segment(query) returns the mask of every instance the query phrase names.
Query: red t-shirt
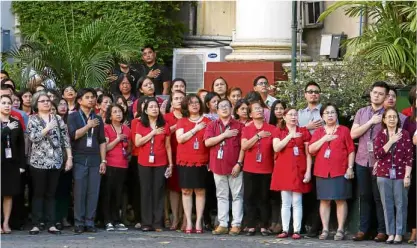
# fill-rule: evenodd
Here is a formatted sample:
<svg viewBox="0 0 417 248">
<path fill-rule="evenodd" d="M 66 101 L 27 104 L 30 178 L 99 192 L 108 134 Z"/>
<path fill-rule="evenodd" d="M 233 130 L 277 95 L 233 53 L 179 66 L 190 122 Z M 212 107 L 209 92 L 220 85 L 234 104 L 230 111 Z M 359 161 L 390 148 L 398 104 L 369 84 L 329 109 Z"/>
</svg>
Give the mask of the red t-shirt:
<svg viewBox="0 0 417 248">
<path fill-rule="evenodd" d="M 122 125 L 122 133 L 126 135 L 128 140 L 117 143 L 115 147 L 107 152 L 106 155 L 107 165 L 112 167 L 123 168 L 128 168 L 128 159 L 127 154 L 129 143 L 128 141 L 131 139 L 131 131 L 129 127 L 125 125 Z M 117 138 L 117 134 L 115 130 L 111 124 L 105 124 L 104 129 L 105 137 L 109 139 L 109 143 L 113 141 Z M 123 154 L 123 148 L 125 151 L 126 156 L 124 155 Z"/>
<path fill-rule="evenodd" d="M 204 141 L 205 127 L 199 131 L 194 135 L 189 140 L 182 144 L 179 143 L 177 149 L 177 165 L 194 166 L 198 166 L 207 165 L 209 161 L 209 149 L 204 145 Z M 177 121 L 177 130 L 183 129 L 185 133 L 189 131 L 195 127 L 196 123 L 192 122 L 187 118 L 183 118 Z M 201 121 L 207 124 L 211 122 L 207 117 L 203 117 Z M 198 141 L 198 149 L 194 149 L 194 143 Z"/>
<path fill-rule="evenodd" d="M 171 137 L 170 141 L 171 143 L 171 147 L 172 153 L 173 163 L 176 164 L 176 159 L 177 149 L 178 143 L 175 134 L 175 130 L 172 134 L 171 132 Z M 164 118 L 169 127 L 171 127 L 176 124 L 177 124 L 178 120 L 172 112 L 167 114 L 166 115 L 165 113 Z"/>
<path fill-rule="evenodd" d="M 274 159 L 273 142 L 272 143 L 275 126 L 266 123 L 259 129 L 257 129 L 253 122 L 247 126 L 243 127 L 242 134 L 242 139 L 245 139 L 249 140 L 259 132 L 263 130 L 271 133 L 271 136 L 264 138 L 260 139 L 255 145 L 248 150 L 245 151 L 245 155 L 244 162 L 243 171 L 252 173 L 261 174 L 271 174 L 273 170 L 273 157 Z M 261 155 L 261 161 L 257 163 L 257 157 L 258 149 Z"/>
<path fill-rule="evenodd" d="M 154 143 L 153 147 L 154 159 L 154 163 L 149 163 L 149 159 L 151 152 L 151 140 L 139 147 L 138 154 L 138 164 L 145 166 L 157 167 L 158 166 L 168 166 L 168 160 L 167 153 L 165 145 L 165 141 L 166 137 L 170 135 L 170 132 L 168 124 L 165 124 L 164 129 L 165 127 L 165 132 L 161 134 L 154 136 Z M 150 133 L 153 129 L 150 127 L 146 127 L 139 121 L 136 128 L 136 133 L 141 135 L 143 137 Z"/>
<path fill-rule="evenodd" d="M 132 130 L 131 130 L 132 150 L 132 156 L 138 156 L 139 147 L 136 147 L 135 143 L 135 139 L 137 132 L 136 133 L 137 128 L 137 124 L 141 121 L 140 120 L 139 118 L 136 118 L 131 121 L 131 126 Z"/>
<path fill-rule="evenodd" d="M 402 110 L 402 114 L 404 114 L 406 116 L 412 116 L 413 111 L 414 107 L 408 107 Z"/>
<path fill-rule="evenodd" d="M 132 107 L 133 109 L 133 114 L 136 115 L 136 111 L 137 109 L 136 107 L 138 103 L 139 99 L 139 98 L 135 100 L 132 106 L 134 107 Z M 163 99 L 159 97 L 155 97 L 158 103 L 159 108 L 160 107 L 164 100 L 165 99 Z"/>
<path fill-rule="evenodd" d="M 348 165 L 348 158 L 349 154 L 355 151 L 354 143 L 350 135 L 350 130 L 346 127 L 340 125 L 334 134 L 338 136 L 334 141 L 324 143 L 318 151 L 311 156 L 315 156 L 314 171 L 314 175 L 319 177 L 326 178 L 330 177 L 332 178 L 345 175 Z M 316 129 L 309 143 L 309 145 L 314 143 L 323 137 L 326 133 L 324 127 L 319 127 L 321 128 Z M 330 149 L 330 154 L 329 158 L 325 158 L 325 153 L 328 148 Z"/>
</svg>

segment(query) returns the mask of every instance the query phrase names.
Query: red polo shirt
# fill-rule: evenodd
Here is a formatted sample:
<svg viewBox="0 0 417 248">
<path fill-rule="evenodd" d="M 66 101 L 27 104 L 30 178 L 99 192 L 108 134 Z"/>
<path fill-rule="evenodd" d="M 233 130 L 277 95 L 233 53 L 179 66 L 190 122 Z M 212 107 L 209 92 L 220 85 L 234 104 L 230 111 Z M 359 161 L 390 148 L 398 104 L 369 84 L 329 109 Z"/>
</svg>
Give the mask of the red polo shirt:
<svg viewBox="0 0 417 248">
<path fill-rule="evenodd" d="M 176 159 L 177 149 L 178 143 L 175 134 L 175 132 L 174 132 L 172 133 L 171 134 L 171 140 L 170 138 L 171 143 L 172 155 L 174 164 L 176 164 Z M 172 112 L 167 114 L 166 115 L 165 113 L 164 118 L 168 125 L 170 127 L 176 124 L 177 124 L 178 120 Z"/>
<path fill-rule="evenodd" d="M 128 168 L 128 158 L 123 155 L 123 147 L 127 153 L 129 144 L 126 142 L 120 141 L 122 142 L 117 143 L 115 147 L 112 149 L 106 152 L 106 155 L 107 165 L 112 167 L 123 168 Z M 104 129 L 105 137 L 109 139 L 109 143 L 113 141 L 117 138 L 117 134 L 115 130 L 112 125 L 108 124 L 107 123 L 104 127 Z M 129 127 L 125 125 L 122 125 L 122 133 L 126 135 L 127 136 L 127 140 L 128 142 L 131 138 L 131 132 Z"/>
<path fill-rule="evenodd" d="M 138 118 L 136 118 L 131 121 L 131 129 L 132 127 L 131 134 L 131 138 L 133 146 L 132 147 L 132 156 L 138 156 L 139 147 L 136 147 L 135 142 L 136 135 L 137 131 L 137 125 L 140 121 L 140 119 Z"/>
<path fill-rule="evenodd" d="M 194 135 L 189 140 L 182 144 L 179 143 L 177 149 L 177 165 L 194 166 L 200 166 L 207 165 L 209 161 L 209 150 L 204 144 L 204 136 L 206 127 L 199 131 Z M 187 118 L 183 118 L 177 121 L 177 130 L 183 129 L 185 133 L 189 131 L 195 127 L 196 123 L 192 122 Z M 203 117 L 201 121 L 207 124 L 211 122 L 207 117 Z M 198 150 L 194 149 L 194 143 L 197 139 L 199 145 Z"/>
<path fill-rule="evenodd" d="M 337 129 L 335 133 L 338 137 L 333 141 L 324 143 L 318 151 L 311 156 L 315 156 L 314 171 L 314 175 L 319 177 L 326 178 L 330 177 L 332 178 L 345 175 L 348 165 L 348 158 L 349 154 L 355 151 L 354 143 L 350 135 L 350 130 L 346 127 L 340 125 Z M 323 137 L 326 133 L 324 127 L 319 127 L 314 133 L 308 145 L 310 145 L 314 143 Z M 326 151 L 329 146 L 330 150 L 330 158 L 325 158 L 324 156 Z"/>
<path fill-rule="evenodd" d="M 238 121 L 231 118 L 229 123 L 225 126 L 221 120 L 216 120 L 211 122 L 207 127 L 205 131 L 204 140 L 214 137 L 218 136 L 225 131 L 227 126 L 231 130 L 235 129 L 239 131 L 238 135 L 234 137 L 228 138 L 224 140 L 225 142 L 223 146 L 223 159 L 218 159 L 217 155 L 220 148 L 222 142 L 221 142 L 214 146 L 210 147 L 210 154 L 209 167 L 212 172 L 219 175 L 230 175 L 234 166 L 235 166 L 238 161 L 241 144 L 241 135 L 244 125 Z"/>
<path fill-rule="evenodd" d="M 168 166 L 168 159 L 165 145 L 165 141 L 166 137 L 170 135 L 169 127 L 166 123 L 164 127 L 165 128 L 165 132 L 161 134 L 154 136 L 154 143 L 153 147 L 154 159 L 154 163 L 149 163 L 149 158 L 151 151 L 151 140 L 139 147 L 138 152 L 138 164 L 145 166 L 157 167 L 158 166 Z M 152 128 L 143 126 L 141 122 L 138 122 L 136 130 L 137 134 L 139 134 L 143 137 L 150 133 L 152 130 Z"/>
<path fill-rule="evenodd" d="M 253 147 L 245 151 L 245 157 L 244 162 L 243 171 L 252 173 L 261 174 L 271 174 L 273 170 L 273 157 L 274 159 L 273 142 L 272 143 L 275 126 L 266 123 L 259 129 L 257 129 L 253 122 L 247 126 L 243 127 L 242 134 L 242 139 L 246 139 L 249 140 L 259 132 L 263 130 L 271 133 L 270 137 L 260 139 Z M 259 148 L 262 158 L 261 162 L 257 162 L 256 158 Z"/>
</svg>

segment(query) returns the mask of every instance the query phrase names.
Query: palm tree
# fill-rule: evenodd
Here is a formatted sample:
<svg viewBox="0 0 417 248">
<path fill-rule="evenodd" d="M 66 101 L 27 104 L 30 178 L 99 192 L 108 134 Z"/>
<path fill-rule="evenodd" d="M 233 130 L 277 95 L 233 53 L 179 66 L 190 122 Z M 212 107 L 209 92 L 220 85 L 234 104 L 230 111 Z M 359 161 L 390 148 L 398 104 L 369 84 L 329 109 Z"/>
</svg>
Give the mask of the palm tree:
<svg viewBox="0 0 417 248">
<path fill-rule="evenodd" d="M 34 70 L 45 78 L 52 78 L 60 88 L 64 85 L 73 85 L 79 87 L 98 87 L 105 83 L 109 72 L 112 68 L 116 58 L 122 59 L 128 61 L 132 59 L 137 55 L 138 49 L 129 39 L 129 34 L 123 27 L 123 23 L 119 20 L 110 16 L 92 21 L 91 23 L 76 30 L 73 23 L 68 30 L 68 24 L 63 21 L 64 25 L 49 24 L 43 25 L 30 35 L 26 36 L 21 46 L 12 50 L 10 54 L 21 67 L 23 72 L 21 80 L 25 85 L 28 81 L 28 76 L 30 69 Z"/>
<path fill-rule="evenodd" d="M 400 80 L 404 84 L 414 83 L 416 78 L 416 42 L 417 20 L 416 12 L 417 6 L 417 2 L 413 1 L 384 1 L 380 2 L 376 1 L 338 1 L 323 12 L 319 19 L 320 22 L 336 10 L 343 7 L 347 16 L 352 17 L 357 17 L 364 14 L 374 21 L 364 28 L 363 35 L 348 39 L 345 45 L 349 47 L 347 56 L 361 56 L 380 65 L 380 73 L 387 75 L 391 75 Z"/>
</svg>

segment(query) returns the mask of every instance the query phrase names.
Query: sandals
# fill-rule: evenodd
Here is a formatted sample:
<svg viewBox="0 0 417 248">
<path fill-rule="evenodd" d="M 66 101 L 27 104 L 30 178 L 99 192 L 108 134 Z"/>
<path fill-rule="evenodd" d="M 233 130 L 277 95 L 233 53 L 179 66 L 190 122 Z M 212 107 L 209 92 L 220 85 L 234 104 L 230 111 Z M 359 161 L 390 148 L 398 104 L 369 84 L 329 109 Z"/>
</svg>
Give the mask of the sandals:
<svg viewBox="0 0 417 248">
<path fill-rule="evenodd" d="M 295 232 L 294 234 L 293 232 L 292 239 L 295 240 L 301 239 L 301 235 L 297 232 Z"/>
<path fill-rule="evenodd" d="M 344 231 L 342 230 L 337 230 L 335 237 L 334 235 L 334 239 L 335 241 L 339 241 L 343 240 L 345 235 L 344 236 Z"/>
<path fill-rule="evenodd" d="M 319 240 L 326 240 L 327 239 L 329 235 L 329 231 L 327 230 L 323 230 L 321 234 L 319 236 Z M 335 237 L 336 239 L 336 236 Z"/>
<path fill-rule="evenodd" d="M 276 236 L 278 238 L 287 238 L 289 236 L 287 232 L 285 231 L 281 233 Z"/>
</svg>

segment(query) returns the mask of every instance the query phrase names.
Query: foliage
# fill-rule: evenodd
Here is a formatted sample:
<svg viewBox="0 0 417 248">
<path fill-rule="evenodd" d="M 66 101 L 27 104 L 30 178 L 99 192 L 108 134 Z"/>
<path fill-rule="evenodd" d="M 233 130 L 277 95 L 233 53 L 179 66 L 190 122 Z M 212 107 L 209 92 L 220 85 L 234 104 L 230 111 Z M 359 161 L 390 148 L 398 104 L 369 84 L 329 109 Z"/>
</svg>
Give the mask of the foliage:
<svg viewBox="0 0 417 248">
<path fill-rule="evenodd" d="M 371 84 L 378 80 L 382 80 L 385 78 L 380 78 L 375 76 L 374 72 L 378 70 L 378 66 L 362 59 L 357 58 L 353 59 L 346 59 L 342 62 L 331 63 L 327 62 L 318 62 L 317 65 L 309 67 L 304 66 L 298 71 L 295 85 L 290 81 L 281 81 L 277 83 L 277 87 L 278 97 L 298 109 L 305 108 L 304 87 L 308 82 L 313 81 L 319 84 L 322 92 L 320 96 L 322 103 L 332 102 L 338 106 L 341 115 L 347 120 L 352 119 L 359 108 L 366 106 L 369 89 Z"/>
<path fill-rule="evenodd" d="M 109 72 L 114 65 L 114 58 L 129 59 L 133 58 L 137 49 L 133 43 L 129 40 L 129 33 L 123 31 L 124 22 L 118 21 L 113 17 L 110 16 L 97 19 L 86 25 L 75 28 L 74 20 L 68 23 L 63 19 L 63 26 L 50 24 L 46 24 L 39 27 L 36 31 L 31 34 L 26 36 L 21 46 L 12 50 L 10 54 L 19 64 L 23 72 L 21 80 L 25 84 L 29 79 L 29 72 L 28 68 L 34 69 L 37 73 L 47 78 L 53 79 L 56 83 L 58 87 L 65 85 L 76 85 L 79 87 L 87 87 L 99 86 L 106 81 Z"/>
<path fill-rule="evenodd" d="M 393 75 L 399 79 L 402 84 L 411 84 L 415 82 L 416 78 L 416 70 L 417 66 L 416 61 L 416 42 L 417 20 L 416 12 L 417 6 L 417 1 L 345 1 L 338 1 L 333 4 L 320 16 L 319 21 L 322 21 L 337 9 L 344 8 L 345 14 L 350 17 L 358 17 L 363 14 L 368 16 L 371 21 L 365 29 L 362 36 L 351 38 L 344 44 L 349 47 L 347 56 L 355 56 L 359 55 L 382 66 L 376 69 L 383 75 Z"/>
<path fill-rule="evenodd" d="M 61 30 L 66 26 L 72 26 L 73 23 L 75 28 L 74 32 L 77 33 L 95 20 L 108 16 L 116 17 L 115 22 L 123 22 L 122 30 L 126 31 L 129 34 L 127 38 L 129 42 L 135 43 L 137 49 L 147 44 L 152 44 L 158 52 L 158 56 L 160 62 L 169 61 L 172 56 L 172 48 L 180 46 L 183 39 L 184 25 L 178 21 L 176 17 L 183 3 L 167 1 L 160 2 L 154 1 L 54 1 L 13 1 L 12 6 L 14 13 L 18 15 L 20 24 L 20 29 L 23 35 L 29 35 L 35 33 L 40 26 L 51 25 Z M 112 38 L 116 38 L 120 34 L 113 29 L 114 33 Z"/>
</svg>

